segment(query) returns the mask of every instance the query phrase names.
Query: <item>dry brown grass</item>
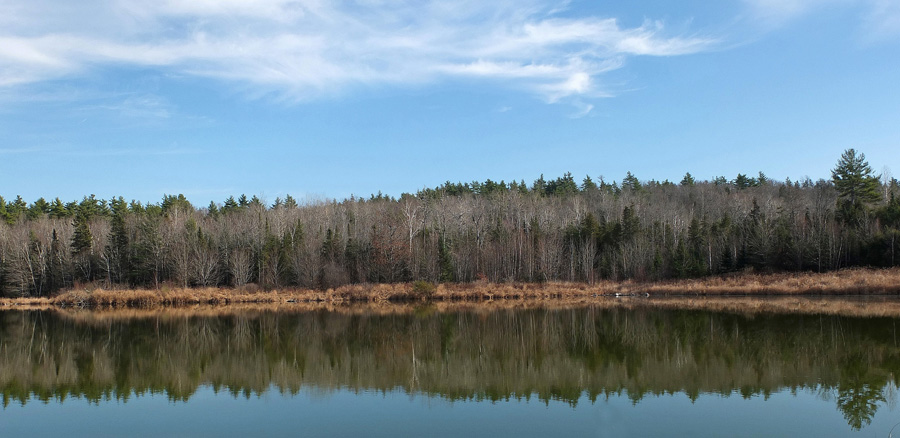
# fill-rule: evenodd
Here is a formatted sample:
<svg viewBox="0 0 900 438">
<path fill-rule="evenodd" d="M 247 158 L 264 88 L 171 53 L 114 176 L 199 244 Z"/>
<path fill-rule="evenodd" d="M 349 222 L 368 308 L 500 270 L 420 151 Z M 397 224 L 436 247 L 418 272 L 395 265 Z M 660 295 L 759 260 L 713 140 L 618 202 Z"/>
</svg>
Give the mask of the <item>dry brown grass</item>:
<svg viewBox="0 0 900 438">
<path fill-rule="evenodd" d="M 828 273 L 759 274 L 745 273 L 699 279 L 660 282 L 604 281 L 592 284 L 559 282 L 541 283 L 502 283 L 440 284 L 426 297 L 416 291 L 412 284 L 372 284 L 350 285 L 328 290 L 286 289 L 263 291 L 254 289 L 202 288 L 174 288 L 130 290 L 80 289 L 67 291 L 51 298 L 0 298 L 0 308 L 28 309 L 54 307 L 93 308 L 147 308 L 207 305 L 238 305 L 295 306 L 299 303 L 312 303 L 321 308 L 321 303 L 338 306 L 349 303 L 377 303 L 430 301 L 436 303 L 451 303 L 457 306 L 472 306 L 485 307 L 497 302 L 524 303 L 545 306 L 552 303 L 562 305 L 595 304 L 603 297 L 617 296 L 658 297 L 689 296 L 704 297 L 711 306 L 715 301 L 711 297 L 764 296 L 883 295 L 900 293 L 900 268 L 887 269 L 851 269 Z M 750 306 L 764 306 L 769 304 L 756 303 Z"/>
<path fill-rule="evenodd" d="M 421 303 L 399 302 L 343 303 L 315 302 L 281 303 L 251 303 L 220 305 L 195 305 L 179 307 L 78 309 L 46 306 L 41 310 L 50 310 L 61 316 L 81 322 L 102 324 L 118 320 L 149 319 L 172 320 L 199 317 L 257 317 L 265 313 L 294 314 L 318 311 L 356 315 L 395 315 L 470 312 L 489 313 L 497 311 L 530 309 L 557 310 L 588 308 L 599 310 L 612 309 L 638 310 L 643 309 L 660 310 L 689 310 L 741 314 L 749 317 L 768 314 L 830 315 L 856 317 L 900 317 L 900 298 L 882 296 L 869 298 L 851 297 L 666 297 L 655 298 L 627 297 L 623 298 L 603 297 L 588 299 L 570 299 L 539 301 L 535 300 L 497 300 L 478 302 L 443 302 Z"/>
<path fill-rule="evenodd" d="M 636 287 L 638 292 L 654 294 L 701 295 L 802 295 L 895 294 L 900 293 L 900 268 L 882 269 L 870 269 L 856 268 L 824 273 L 795 273 L 761 274 L 745 273 L 691 280 L 651 283 Z"/>
</svg>

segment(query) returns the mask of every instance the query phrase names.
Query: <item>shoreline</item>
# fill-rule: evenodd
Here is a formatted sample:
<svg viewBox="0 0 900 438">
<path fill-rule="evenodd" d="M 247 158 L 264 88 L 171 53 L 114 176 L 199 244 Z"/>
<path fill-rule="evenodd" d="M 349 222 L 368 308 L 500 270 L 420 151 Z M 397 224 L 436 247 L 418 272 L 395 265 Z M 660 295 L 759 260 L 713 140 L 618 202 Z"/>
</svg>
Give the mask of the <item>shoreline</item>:
<svg viewBox="0 0 900 438">
<path fill-rule="evenodd" d="M 68 290 L 53 297 L 0 298 L 0 310 L 40 310 L 59 309 L 101 311 L 133 309 L 168 311 L 177 309 L 220 308 L 277 310 L 347 309 L 357 307 L 370 311 L 402 312 L 425 306 L 439 309 L 495 309 L 532 307 L 555 308 L 591 306 L 608 307 L 628 307 L 641 306 L 716 310 L 740 312 L 774 311 L 835 314 L 852 310 L 851 314 L 870 316 L 900 316 L 900 300 L 881 299 L 884 303 L 869 310 L 859 310 L 872 305 L 860 303 L 860 298 L 886 298 L 900 294 L 900 268 L 880 269 L 855 268 L 827 273 L 783 273 L 769 274 L 739 273 L 723 276 L 659 282 L 605 281 L 592 284 L 552 282 L 546 283 L 494 283 L 440 284 L 430 288 L 415 283 L 350 285 L 328 290 L 276 289 L 261 291 L 250 288 L 163 288 L 159 290 L 85 289 Z"/>
<path fill-rule="evenodd" d="M 315 312 L 339 313 L 353 315 L 422 315 L 463 312 L 488 313 L 501 311 L 534 310 L 564 311 L 574 309 L 647 311 L 699 311 L 736 314 L 750 318 L 767 315 L 810 315 L 867 318 L 900 318 L 900 296 L 888 296 L 835 295 L 831 296 L 770 296 L 648 297 L 601 297 L 590 299 L 461 301 L 445 302 L 346 302 L 340 303 L 318 302 L 199 304 L 180 306 L 77 308 L 35 303 L 0 307 L 0 311 L 40 311 L 88 322 L 104 322 L 126 319 L 175 319 L 201 317 L 253 317 L 268 313 L 293 314 Z"/>
</svg>

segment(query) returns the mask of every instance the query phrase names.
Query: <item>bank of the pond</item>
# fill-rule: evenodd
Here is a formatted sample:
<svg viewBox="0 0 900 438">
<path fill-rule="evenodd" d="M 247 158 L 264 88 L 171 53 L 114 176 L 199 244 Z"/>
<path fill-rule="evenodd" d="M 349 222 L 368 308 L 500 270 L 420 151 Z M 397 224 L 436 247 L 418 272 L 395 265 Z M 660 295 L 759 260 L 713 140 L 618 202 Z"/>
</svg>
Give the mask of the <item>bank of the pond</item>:
<svg viewBox="0 0 900 438">
<path fill-rule="evenodd" d="M 490 306 L 502 301 L 516 306 L 522 303 L 572 305 L 598 302 L 604 297 L 651 297 L 654 302 L 665 303 L 664 297 L 690 297 L 697 303 L 708 301 L 722 307 L 721 300 L 705 300 L 701 298 L 728 297 L 778 297 L 854 295 L 876 296 L 900 294 L 900 268 L 886 269 L 851 269 L 825 273 L 779 273 L 773 274 L 739 273 L 724 276 L 660 282 L 602 281 L 591 284 L 555 282 L 543 283 L 481 283 L 432 285 L 427 283 L 373 284 L 350 285 L 326 290 L 282 289 L 262 290 L 256 287 L 238 288 L 176 288 L 168 286 L 157 289 L 128 290 L 87 287 L 70 290 L 52 297 L 32 298 L 0 298 L 0 308 L 35 308 L 54 307 L 77 308 L 146 308 L 206 305 L 277 305 L 295 306 L 302 303 L 323 304 L 417 302 L 448 303 L 470 306 Z"/>
<path fill-rule="evenodd" d="M 406 302 L 334 303 L 322 302 L 215 304 L 203 304 L 175 307 L 147 307 L 143 308 L 125 307 L 78 308 L 49 305 L 29 305 L 6 307 L 0 309 L 28 311 L 50 311 L 59 316 L 76 320 L 80 322 L 105 324 L 114 321 L 143 319 L 170 320 L 204 317 L 256 317 L 266 314 L 280 314 L 285 315 L 315 312 L 363 316 L 380 315 L 415 315 L 425 317 L 434 314 L 443 314 L 476 312 L 487 315 L 496 312 L 531 310 L 568 310 L 589 308 L 598 311 L 614 309 L 629 310 L 672 310 L 710 312 L 743 315 L 749 317 L 765 315 L 815 315 L 872 318 L 900 318 L 900 296 L 794 296 L 730 297 L 724 296 L 698 297 L 598 297 L 587 299 L 543 300 L 511 300 L 435 302 Z"/>
</svg>

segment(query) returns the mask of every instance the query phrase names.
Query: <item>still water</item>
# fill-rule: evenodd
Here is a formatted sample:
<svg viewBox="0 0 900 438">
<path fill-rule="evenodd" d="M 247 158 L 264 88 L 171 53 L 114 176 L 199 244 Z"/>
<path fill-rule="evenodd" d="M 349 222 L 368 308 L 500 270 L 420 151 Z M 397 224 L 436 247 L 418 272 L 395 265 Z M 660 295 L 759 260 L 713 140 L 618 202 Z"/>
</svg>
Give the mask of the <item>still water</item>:
<svg viewBox="0 0 900 438">
<path fill-rule="evenodd" d="M 896 319 L 800 315 L 746 315 L 688 310 L 586 308 L 440 312 L 421 307 L 415 311 L 386 313 L 372 310 L 260 311 L 133 313 L 0 312 L 0 436 L 186 436 L 512 436 L 673 436 L 736 436 L 885 437 L 900 420 L 895 379 L 900 367 Z"/>
</svg>

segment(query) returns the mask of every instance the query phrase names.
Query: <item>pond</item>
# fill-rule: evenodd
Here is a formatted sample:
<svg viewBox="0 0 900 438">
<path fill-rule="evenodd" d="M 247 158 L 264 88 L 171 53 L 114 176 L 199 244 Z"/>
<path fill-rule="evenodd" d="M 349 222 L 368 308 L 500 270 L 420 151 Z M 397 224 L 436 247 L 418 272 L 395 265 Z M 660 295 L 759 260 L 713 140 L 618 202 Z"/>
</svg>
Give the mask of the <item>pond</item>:
<svg viewBox="0 0 900 438">
<path fill-rule="evenodd" d="M 861 318 L 800 314 L 746 314 L 648 308 L 595 308 L 437 311 L 425 306 L 411 310 L 357 309 L 274 311 L 242 310 L 135 312 L 0 311 L 0 433 L 4 436 L 481 436 L 679 436 L 886 436 L 900 418 L 896 405 L 900 352 L 896 318 Z"/>
</svg>

